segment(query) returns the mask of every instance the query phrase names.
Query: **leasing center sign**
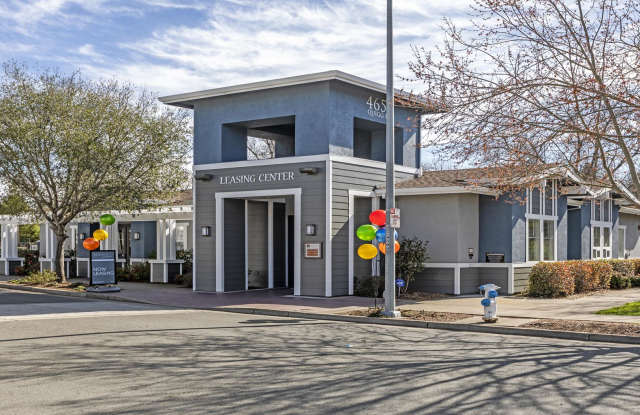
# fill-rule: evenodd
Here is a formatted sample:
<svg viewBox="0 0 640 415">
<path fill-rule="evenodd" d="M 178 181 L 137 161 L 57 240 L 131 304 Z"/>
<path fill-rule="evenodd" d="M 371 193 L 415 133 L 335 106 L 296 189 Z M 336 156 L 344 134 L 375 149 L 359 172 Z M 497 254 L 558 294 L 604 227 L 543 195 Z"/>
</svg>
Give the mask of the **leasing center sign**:
<svg viewBox="0 0 640 415">
<path fill-rule="evenodd" d="M 294 181 L 295 177 L 294 171 L 285 171 L 281 172 L 266 172 L 235 175 L 230 175 L 220 176 L 218 179 L 218 184 L 222 185 L 239 184 L 269 183 L 291 182 Z"/>
</svg>

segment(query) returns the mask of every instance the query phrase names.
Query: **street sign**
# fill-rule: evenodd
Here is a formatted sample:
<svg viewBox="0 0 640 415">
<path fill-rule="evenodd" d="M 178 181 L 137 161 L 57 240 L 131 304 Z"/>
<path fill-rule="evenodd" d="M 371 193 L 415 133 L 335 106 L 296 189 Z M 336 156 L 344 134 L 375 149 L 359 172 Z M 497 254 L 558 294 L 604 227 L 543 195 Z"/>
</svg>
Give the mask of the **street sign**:
<svg viewBox="0 0 640 415">
<path fill-rule="evenodd" d="M 90 251 L 90 285 L 99 285 L 116 284 L 116 255 L 114 250 L 108 250 L 102 251 L 96 250 L 94 251 Z"/>
<path fill-rule="evenodd" d="M 390 211 L 390 226 L 393 228 L 400 228 L 400 209 L 398 208 L 391 208 Z"/>
</svg>

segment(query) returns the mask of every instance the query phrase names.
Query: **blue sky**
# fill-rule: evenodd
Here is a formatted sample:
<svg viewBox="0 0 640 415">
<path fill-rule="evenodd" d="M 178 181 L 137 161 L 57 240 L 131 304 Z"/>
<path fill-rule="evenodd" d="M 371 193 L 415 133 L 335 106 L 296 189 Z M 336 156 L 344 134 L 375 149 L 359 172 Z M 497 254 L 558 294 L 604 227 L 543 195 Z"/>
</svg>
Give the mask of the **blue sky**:
<svg viewBox="0 0 640 415">
<path fill-rule="evenodd" d="M 77 69 L 90 78 L 115 78 L 133 83 L 163 95 L 333 69 L 338 69 L 380 82 L 385 80 L 385 0 L 30 0 L 1 0 L 0 5 L 0 60 L 14 59 L 36 68 L 56 68 L 66 71 Z M 445 15 L 464 24 L 470 0 L 396 0 L 394 7 L 396 36 L 395 69 L 399 75 L 408 75 L 407 62 L 411 57 L 410 45 L 433 47 L 441 42 L 439 26 Z"/>
</svg>

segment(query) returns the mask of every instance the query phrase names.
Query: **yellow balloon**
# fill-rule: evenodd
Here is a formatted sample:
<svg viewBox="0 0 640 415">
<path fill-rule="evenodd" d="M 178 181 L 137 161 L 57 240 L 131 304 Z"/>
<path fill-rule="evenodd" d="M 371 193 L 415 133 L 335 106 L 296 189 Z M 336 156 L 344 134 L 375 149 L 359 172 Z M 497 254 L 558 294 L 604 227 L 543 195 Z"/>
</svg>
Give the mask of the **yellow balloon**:
<svg viewBox="0 0 640 415">
<path fill-rule="evenodd" d="M 372 259 L 376 257 L 378 253 L 378 250 L 374 245 L 370 244 L 363 244 L 358 248 L 357 252 L 360 258 L 367 260 L 368 260 Z"/>
<path fill-rule="evenodd" d="M 108 237 L 108 232 L 102 229 L 97 229 L 93 234 L 93 238 L 99 241 L 102 241 L 107 239 Z"/>
</svg>

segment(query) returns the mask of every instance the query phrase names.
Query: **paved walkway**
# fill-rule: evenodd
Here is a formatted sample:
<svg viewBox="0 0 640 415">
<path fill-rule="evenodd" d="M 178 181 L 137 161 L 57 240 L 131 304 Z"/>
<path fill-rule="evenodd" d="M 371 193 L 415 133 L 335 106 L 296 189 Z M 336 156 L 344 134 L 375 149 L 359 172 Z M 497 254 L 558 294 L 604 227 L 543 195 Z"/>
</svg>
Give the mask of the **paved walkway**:
<svg viewBox="0 0 640 415">
<path fill-rule="evenodd" d="M 371 299 L 360 297 L 335 297 L 331 298 L 315 297 L 301 297 L 293 296 L 293 291 L 289 289 L 261 290 L 254 290 L 247 292 L 237 292 L 220 294 L 208 292 L 195 292 L 188 288 L 171 285 L 125 282 L 118 283 L 122 290 L 117 293 L 107 293 L 112 297 L 169 306 L 181 307 L 210 308 L 224 307 L 237 308 L 255 308 L 302 312 L 325 313 L 341 313 L 373 304 Z"/>
<path fill-rule="evenodd" d="M 122 289 L 120 293 L 108 293 L 113 297 L 167 306 L 205 308 L 227 307 L 232 308 L 251 308 L 327 314 L 341 314 L 360 308 L 373 306 L 373 299 L 349 296 L 328 298 L 318 297 L 294 297 L 291 290 L 284 289 L 274 290 L 260 290 L 222 294 L 198 292 L 193 292 L 191 289 L 170 285 L 123 282 L 119 284 Z M 596 315 L 596 311 L 634 301 L 640 301 L 640 288 L 622 290 L 611 290 L 601 294 L 558 299 L 540 299 L 515 296 L 498 298 L 498 311 L 504 325 L 517 326 L 533 319 L 560 319 L 632 322 L 640 323 L 640 317 L 628 316 Z M 417 302 L 405 300 L 398 301 L 398 307 L 405 309 L 464 313 L 478 316 L 460 322 L 471 323 L 481 321 L 482 309 L 479 296 L 467 296 Z"/>
</svg>

